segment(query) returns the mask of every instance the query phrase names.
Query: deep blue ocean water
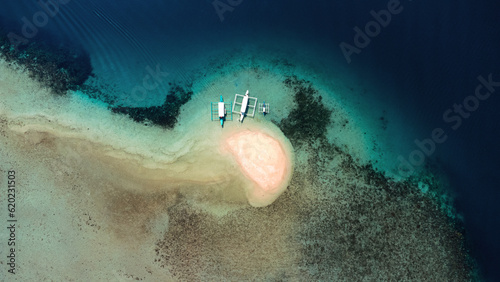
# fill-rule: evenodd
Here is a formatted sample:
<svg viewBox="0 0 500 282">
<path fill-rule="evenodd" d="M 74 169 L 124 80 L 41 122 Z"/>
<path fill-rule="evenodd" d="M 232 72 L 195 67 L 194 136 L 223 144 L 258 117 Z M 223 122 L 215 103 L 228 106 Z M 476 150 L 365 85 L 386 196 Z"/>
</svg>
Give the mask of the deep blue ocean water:
<svg viewBox="0 0 500 282">
<path fill-rule="evenodd" d="M 433 129 L 442 128 L 449 138 L 437 147 L 431 158 L 439 163 L 450 178 L 458 212 L 463 216 L 473 256 L 478 260 L 486 277 L 492 280 L 500 280 L 499 260 L 500 248 L 500 184 L 500 138 L 500 86 L 472 112 L 454 131 L 451 126 L 456 122 L 447 122 L 442 118 L 445 112 L 474 93 L 479 83 L 477 76 L 487 78 L 491 74 L 493 81 L 500 81 L 500 5 L 495 1 L 429 1 L 409 0 L 400 2 L 397 14 L 393 14 L 389 23 L 357 54 L 352 54 L 349 64 L 339 46 L 343 41 L 354 46 L 355 26 L 362 28 L 374 18 L 369 12 L 384 9 L 393 1 L 320 1 L 308 2 L 295 0 L 283 1 L 219 1 L 235 4 L 220 17 L 211 1 L 134 1 L 67 0 L 54 17 L 34 35 L 33 40 L 49 38 L 54 42 L 86 49 L 91 53 L 96 72 L 110 84 L 115 84 L 127 91 L 142 79 L 145 67 L 159 64 L 177 80 L 189 79 L 189 70 L 204 54 L 256 44 L 268 47 L 289 42 L 289 46 L 278 46 L 295 50 L 300 58 L 303 46 L 310 46 L 316 53 L 305 52 L 301 60 L 316 62 L 324 66 L 334 68 L 340 65 L 347 70 L 346 76 L 356 73 L 360 78 L 395 90 L 373 92 L 396 107 L 408 110 L 408 132 L 402 132 L 409 140 L 430 138 Z M 0 11 L 3 26 L 17 33 L 22 34 L 23 16 L 32 21 L 33 15 L 42 8 L 31 0 L 3 1 Z M 410 133 L 413 127 L 425 129 L 418 133 Z"/>
</svg>

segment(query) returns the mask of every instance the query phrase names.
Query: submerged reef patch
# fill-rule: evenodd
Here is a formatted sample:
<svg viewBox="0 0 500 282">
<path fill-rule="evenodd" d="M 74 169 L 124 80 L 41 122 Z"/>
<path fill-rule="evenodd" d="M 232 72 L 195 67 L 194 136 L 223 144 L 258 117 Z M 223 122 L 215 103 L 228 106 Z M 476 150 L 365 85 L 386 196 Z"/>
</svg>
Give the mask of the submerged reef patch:
<svg viewBox="0 0 500 282">
<path fill-rule="evenodd" d="M 289 189 L 293 191 L 305 185 L 312 187 L 311 204 L 301 217 L 302 223 L 296 239 L 302 243 L 302 254 L 299 266 L 313 279 L 323 280 L 332 277 L 342 280 L 351 280 L 357 277 L 368 277 L 375 280 L 445 280 L 462 281 L 471 279 L 473 265 L 465 247 L 462 223 L 450 218 L 440 207 L 439 199 L 430 198 L 420 192 L 412 182 L 395 182 L 374 171 L 372 167 L 354 164 L 338 167 L 336 171 L 317 180 L 307 175 L 313 174 L 315 169 L 306 169 L 293 180 Z M 337 157 L 349 162 L 353 161 L 346 154 Z"/>
<path fill-rule="evenodd" d="M 291 76 L 285 79 L 284 83 L 286 87 L 293 89 L 294 93 L 294 100 L 297 106 L 298 107 L 293 108 L 288 117 L 282 120 L 277 124 L 283 132 L 291 141 L 294 146 L 301 144 L 301 143 L 320 138 L 324 138 L 328 127 L 331 122 L 331 118 L 332 110 L 328 109 L 322 102 L 322 96 L 317 95 L 318 91 L 312 87 L 312 83 L 308 81 L 299 79 L 295 76 Z"/>
<path fill-rule="evenodd" d="M 330 117 L 333 110 L 327 108 L 310 82 L 289 76 L 283 83 L 288 87 L 292 87 L 295 94 L 296 107 L 283 120 L 276 122 L 295 147 L 305 152 L 295 165 L 295 171 L 287 192 L 278 199 L 276 206 L 288 201 L 292 197 L 303 205 L 296 215 L 301 223 L 294 239 L 301 244 L 301 255 L 299 268 L 304 276 L 314 280 L 338 279 L 343 280 L 355 280 L 361 277 L 378 280 L 425 280 L 471 280 L 476 266 L 468 254 L 465 242 L 463 223 L 456 219 L 452 204 L 445 201 L 443 184 L 430 173 L 399 182 L 385 176 L 383 172 L 376 171 L 371 164 L 362 164 L 335 144 L 329 143 L 325 135 L 327 127 L 333 123 Z M 419 187 L 424 182 L 431 192 L 423 193 Z"/>
<path fill-rule="evenodd" d="M 193 92 L 190 85 L 184 88 L 177 84 L 173 84 L 170 89 L 166 97 L 165 101 L 161 106 L 141 107 L 125 107 L 123 106 L 111 107 L 111 110 L 115 113 L 124 114 L 129 116 L 135 121 L 140 123 L 148 121 L 155 125 L 158 125 L 165 128 L 172 128 L 176 125 L 178 116 L 180 112 L 180 108 L 191 99 Z"/>
<path fill-rule="evenodd" d="M 231 281 L 252 280 L 275 281 L 300 276 L 298 269 L 293 268 L 299 254 L 296 250 L 298 245 L 289 237 L 290 230 L 296 229 L 294 214 L 287 214 L 291 209 L 276 209 L 275 204 L 262 208 L 247 208 L 235 211 L 222 217 L 218 217 L 204 211 L 193 208 L 184 198 L 175 205 L 169 208 L 169 230 L 162 239 L 157 242 L 156 249 L 157 258 L 154 260 L 163 268 L 167 268 L 174 277 L 181 281 L 227 280 Z"/>
<path fill-rule="evenodd" d="M 3 58 L 8 62 L 15 62 L 20 65 L 25 67 L 29 72 L 31 77 L 37 80 L 43 85 L 52 89 L 55 94 L 64 94 L 69 90 L 76 90 L 85 83 L 85 82 L 92 74 L 93 70 L 88 52 L 82 49 L 71 47 L 57 47 L 44 41 L 34 41 L 26 45 L 21 45 L 15 48 L 11 45 L 8 37 L 0 32 L 0 52 Z"/>
</svg>

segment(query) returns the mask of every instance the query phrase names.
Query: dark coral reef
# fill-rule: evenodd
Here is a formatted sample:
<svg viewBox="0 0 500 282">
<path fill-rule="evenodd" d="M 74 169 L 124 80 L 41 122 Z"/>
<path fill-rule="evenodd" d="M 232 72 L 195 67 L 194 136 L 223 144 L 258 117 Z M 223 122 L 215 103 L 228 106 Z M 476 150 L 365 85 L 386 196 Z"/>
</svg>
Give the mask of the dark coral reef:
<svg viewBox="0 0 500 282">
<path fill-rule="evenodd" d="M 297 107 L 293 108 L 288 117 L 282 120 L 278 125 L 283 132 L 291 141 L 293 145 L 297 145 L 300 143 L 320 138 L 324 138 L 327 128 L 331 121 L 332 110 L 328 109 L 322 102 L 322 96 L 317 95 L 317 90 L 313 88 L 311 82 L 299 79 L 295 76 L 292 76 L 285 79 L 284 83 L 286 87 L 293 89 L 294 93 L 294 100 Z"/>
<path fill-rule="evenodd" d="M 154 125 L 158 125 L 165 128 L 172 128 L 176 125 L 178 116 L 180 112 L 180 108 L 191 99 L 193 92 L 190 88 L 190 85 L 184 88 L 177 84 L 173 84 L 170 89 L 166 97 L 165 101 L 161 106 L 141 107 L 131 107 L 119 106 L 111 108 L 113 112 L 128 115 L 135 121 L 141 123 L 151 123 Z"/>
<path fill-rule="evenodd" d="M 18 45 L 16 49 L 10 42 L 7 36 L 0 31 L 0 52 L 3 58 L 8 62 L 15 62 L 28 70 L 31 76 L 45 86 L 51 88 L 56 94 L 64 94 L 69 90 L 76 90 L 85 83 L 85 82 L 92 74 L 92 67 L 89 54 L 84 50 L 80 48 L 64 46 L 56 46 L 45 41 L 33 41 L 27 44 Z"/>
<path fill-rule="evenodd" d="M 337 277 L 341 279 L 354 279 L 358 277 L 371 277 L 377 280 L 423 279 L 432 277 L 456 280 L 470 280 L 476 269 L 473 259 L 468 255 L 462 222 L 457 219 L 451 203 L 447 202 L 443 196 L 447 193 L 442 184 L 431 171 L 416 175 L 405 181 L 396 181 L 377 170 L 370 164 L 362 164 L 341 148 L 329 142 L 326 137 L 326 128 L 332 126 L 331 114 L 333 110 L 327 108 L 310 82 L 289 76 L 283 83 L 294 90 L 296 106 L 278 125 L 293 144 L 308 153 L 308 160 L 302 164 L 298 164 L 289 189 L 290 194 L 302 198 L 306 196 L 301 187 L 311 187 L 314 192 L 313 200 L 300 213 L 303 228 L 296 239 L 303 243 L 301 268 L 314 279 L 325 279 L 329 277 Z M 430 192 L 423 192 L 418 186 L 427 186 Z"/>
</svg>

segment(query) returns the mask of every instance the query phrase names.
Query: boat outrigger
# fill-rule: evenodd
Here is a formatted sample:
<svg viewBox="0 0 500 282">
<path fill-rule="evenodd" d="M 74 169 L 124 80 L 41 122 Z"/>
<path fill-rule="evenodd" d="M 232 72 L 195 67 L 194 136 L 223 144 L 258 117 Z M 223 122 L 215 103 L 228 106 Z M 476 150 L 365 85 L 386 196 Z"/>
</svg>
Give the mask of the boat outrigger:
<svg viewBox="0 0 500 282">
<path fill-rule="evenodd" d="M 240 116 L 239 121 L 243 123 L 243 119 L 247 116 L 254 117 L 256 109 L 257 103 L 257 98 L 249 96 L 249 90 L 247 90 L 245 94 L 246 95 L 235 94 L 235 99 L 233 104 L 232 111 L 233 113 L 238 114 L 239 112 Z"/>
<path fill-rule="evenodd" d="M 210 112 L 212 121 L 219 119 L 221 127 L 224 127 L 224 122 L 233 120 L 233 113 L 240 114 L 239 122 L 243 122 L 244 117 L 254 117 L 257 109 L 265 115 L 269 113 L 270 105 L 269 103 L 259 103 L 257 106 L 257 98 L 249 96 L 249 91 L 248 89 L 244 95 L 239 94 L 235 94 L 235 100 L 232 102 L 224 102 L 222 94 L 219 102 L 211 102 L 211 110 Z M 229 113 L 227 110 L 229 107 Z"/>
<path fill-rule="evenodd" d="M 223 127 L 225 118 L 227 111 L 226 113 L 225 105 L 223 100 L 223 96 L 221 94 L 220 98 L 220 102 L 218 104 L 218 113 L 221 126 L 222 127 Z"/>
<path fill-rule="evenodd" d="M 268 113 L 269 115 L 270 109 L 270 104 L 265 102 L 264 100 L 263 103 L 259 103 L 258 106 L 258 111 L 259 113 L 263 113 L 263 114 L 265 117 Z"/>
<path fill-rule="evenodd" d="M 247 90 L 243 98 L 241 109 L 240 116 L 240 122 L 243 122 L 244 116 L 245 118 L 246 110 L 248 105 L 249 95 L 249 90 Z"/>
<path fill-rule="evenodd" d="M 227 107 L 231 108 L 232 103 L 230 102 L 224 102 L 222 94 L 220 97 L 220 101 L 218 102 L 211 102 L 211 120 L 213 121 L 219 119 L 221 127 L 223 127 L 225 121 L 231 121 L 233 120 L 232 115 L 232 111 L 228 112 L 230 113 L 228 115 L 227 108 Z"/>
</svg>

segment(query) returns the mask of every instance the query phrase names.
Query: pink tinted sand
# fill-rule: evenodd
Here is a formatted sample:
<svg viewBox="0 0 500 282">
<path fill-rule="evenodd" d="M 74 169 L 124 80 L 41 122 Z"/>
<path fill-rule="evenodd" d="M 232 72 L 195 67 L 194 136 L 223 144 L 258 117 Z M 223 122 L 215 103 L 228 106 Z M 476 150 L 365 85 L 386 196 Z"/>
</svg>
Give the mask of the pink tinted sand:
<svg viewBox="0 0 500 282">
<path fill-rule="evenodd" d="M 246 130 L 232 135 L 225 140 L 228 149 L 234 155 L 244 174 L 258 185 L 246 195 L 253 206 L 263 206 L 269 204 L 277 198 L 286 187 L 287 183 L 283 183 L 287 172 L 287 164 L 288 160 L 284 150 L 280 143 L 275 139 L 264 133 Z"/>
</svg>

